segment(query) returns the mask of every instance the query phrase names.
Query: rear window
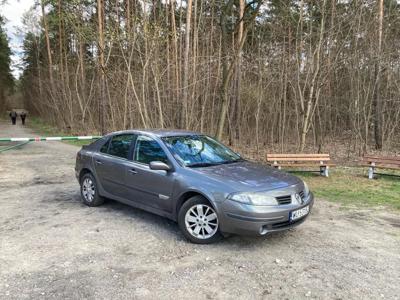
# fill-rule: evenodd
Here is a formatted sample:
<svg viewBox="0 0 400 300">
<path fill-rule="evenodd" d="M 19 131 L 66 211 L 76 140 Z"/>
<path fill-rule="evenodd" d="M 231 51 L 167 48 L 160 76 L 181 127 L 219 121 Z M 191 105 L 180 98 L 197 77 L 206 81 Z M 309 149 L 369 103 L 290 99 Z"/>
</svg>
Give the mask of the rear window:
<svg viewBox="0 0 400 300">
<path fill-rule="evenodd" d="M 101 148 L 100 147 L 100 152 L 105 153 L 109 152 L 108 151 L 108 148 L 110 143 L 110 139 L 106 141 L 106 144 L 105 142 Z"/>
<path fill-rule="evenodd" d="M 111 141 L 108 143 L 110 143 L 107 154 L 123 158 L 128 159 L 129 153 L 134 135 L 132 134 L 121 134 L 123 135 L 119 135 L 112 137 Z"/>
</svg>

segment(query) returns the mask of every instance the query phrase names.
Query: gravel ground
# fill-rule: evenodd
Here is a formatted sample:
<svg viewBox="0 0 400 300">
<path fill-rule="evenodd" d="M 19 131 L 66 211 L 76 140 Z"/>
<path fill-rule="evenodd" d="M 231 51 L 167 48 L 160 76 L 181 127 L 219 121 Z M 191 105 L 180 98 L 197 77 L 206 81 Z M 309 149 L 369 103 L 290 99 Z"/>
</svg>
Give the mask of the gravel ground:
<svg viewBox="0 0 400 300">
<path fill-rule="evenodd" d="M 74 176 L 74 163 L 77 147 L 57 142 L 42 142 L 25 145 L 22 149 L 0 153 L 0 299 L 173 299 L 400 299 L 400 214 L 382 209 L 345 210 L 334 204 L 317 198 L 311 217 L 305 223 L 295 229 L 263 238 L 230 237 L 217 244 L 201 246 L 188 243 L 183 237 L 175 223 L 163 218 L 111 201 L 100 207 L 90 208 L 80 203 L 79 188 Z M 0 123 L 0 136 L 22 136 L 33 135 L 29 129 Z"/>
</svg>

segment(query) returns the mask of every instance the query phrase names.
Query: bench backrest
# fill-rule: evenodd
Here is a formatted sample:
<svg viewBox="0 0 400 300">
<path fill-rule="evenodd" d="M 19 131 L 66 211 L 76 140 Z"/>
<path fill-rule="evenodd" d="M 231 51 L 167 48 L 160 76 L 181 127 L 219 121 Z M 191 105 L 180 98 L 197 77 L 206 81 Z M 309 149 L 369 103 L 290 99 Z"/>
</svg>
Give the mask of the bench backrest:
<svg viewBox="0 0 400 300">
<path fill-rule="evenodd" d="M 383 157 L 370 155 L 366 155 L 362 158 L 363 162 L 370 164 L 381 165 L 394 166 L 398 166 L 400 169 L 400 155 L 399 157 L 395 157 L 381 156 Z"/>
<path fill-rule="evenodd" d="M 319 162 L 323 162 L 330 161 L 330 155 L 328 154 L 267 154 L 267 160 L 268 162 L 272 162 L 277 161 L 275 162 L 284 161 L 294 161 Z"/>
</svg>

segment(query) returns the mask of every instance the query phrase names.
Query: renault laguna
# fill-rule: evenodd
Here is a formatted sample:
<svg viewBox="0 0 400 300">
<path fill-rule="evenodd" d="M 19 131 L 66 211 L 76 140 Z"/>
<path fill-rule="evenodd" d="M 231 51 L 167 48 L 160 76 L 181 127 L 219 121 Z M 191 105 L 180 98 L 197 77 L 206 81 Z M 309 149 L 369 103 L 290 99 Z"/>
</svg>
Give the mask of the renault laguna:
<svg viewBox="0 0 400 300">
<path fill-rule="evenodd" d="M 75 170 L 80 186 L 82 201 L 89 206 L 99 206 L 108 198 L 166 217 L 177 222 L 184 236 L 192 242 L 203 244 L 215 242 L 225 235 L 234 234 L 256 235 L 262 236 L 272 232 L 286 230 L 302 223 L 310 213 L 314 199 L 306 183 L 294 176 L 273 168 L 249 161 L 211 137 L 196 132 L 173 130 L 128 130 L 109 134 L 89 145 L 82 148 L 77 154 Z"/>
</svg>

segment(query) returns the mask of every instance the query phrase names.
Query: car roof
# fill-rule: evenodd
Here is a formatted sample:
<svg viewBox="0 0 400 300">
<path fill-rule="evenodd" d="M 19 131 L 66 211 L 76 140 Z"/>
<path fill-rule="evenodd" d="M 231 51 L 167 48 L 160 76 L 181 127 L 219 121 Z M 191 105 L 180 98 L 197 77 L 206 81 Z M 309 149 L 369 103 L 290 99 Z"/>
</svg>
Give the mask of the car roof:
<svg viewBox="0 0 400 300">
<path fill-rule="evenodd" d="M 193 131 L 182 130 L 176 129 L 135 129 L 133 130 L 126 130 L 114 132 L 108 134 L 106 135 L 127 134 L 131 133 L 134 134 L 143 134 L 158 137 L 179 136 L 198 135 L 202 135 L 201 133 Z"/>
</svg>

